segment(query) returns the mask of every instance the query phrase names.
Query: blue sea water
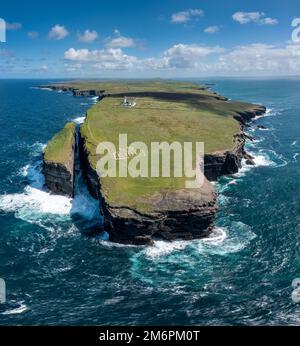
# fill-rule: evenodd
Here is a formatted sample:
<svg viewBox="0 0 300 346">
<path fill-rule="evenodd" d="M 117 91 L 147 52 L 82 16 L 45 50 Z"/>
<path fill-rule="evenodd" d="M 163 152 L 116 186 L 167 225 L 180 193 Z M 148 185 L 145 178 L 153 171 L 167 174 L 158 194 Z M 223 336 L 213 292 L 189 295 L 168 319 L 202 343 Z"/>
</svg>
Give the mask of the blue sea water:
<svg viewBox="0 0 300 346">
<path fill-rule="evenodd" d="M 267 115 L 256 120 L 247 132 L 256 138 L 255 142 L 246 144 L 248 149 L 255 157 L 256 166 L 250 169 L 245 167 L 236 175 L 222 178 L 217 184 L 219 209 L 216 229 L 210 239 L 196 241 L 167 243 L 158 240 L 153 247 L 135 247 L 117 245 L 84 236 L 80 231 L 81 226 L 98 218 L 97 202 L 90 197 L 83 183 L 79 181 L 75 199 L 49 195 L 43 188 L 43 177 L 40 172 L 42 149 L 51 136 L 69 120 L 82 121 L 82 116 L 95 100 L 75 98 L 68 93 L 58 93 L 31 87 L 49 81 L 23 80 L 0 80 L 0 277 L 5 279 L 7 287 L 7 302 L 0 305 L 0 325 L 76 325 L 131 324 L 154 325 L 162 324 L 232 325 L 300 324 L 300 305 L 291 301 L 292 280 L 300 276 L 300 183 L 300 79 L 265 80 L 245 79 L 206 80 L 215 84 L 214 89 L 230 98 L 265 104 L 268 109 Z M 257 129 L 258 124 L 266 126 L 266 130 Z"/>
</svg>

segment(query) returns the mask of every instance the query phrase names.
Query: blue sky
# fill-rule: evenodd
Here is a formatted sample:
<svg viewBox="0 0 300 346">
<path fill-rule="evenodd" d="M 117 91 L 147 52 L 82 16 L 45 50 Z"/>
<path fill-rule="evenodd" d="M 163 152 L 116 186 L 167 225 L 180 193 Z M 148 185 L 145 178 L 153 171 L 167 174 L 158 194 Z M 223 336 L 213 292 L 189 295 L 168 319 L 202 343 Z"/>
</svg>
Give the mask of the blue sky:
<svg viewBox="0 0 300 346">
<path fill-rule="evenodd" d="M 6 21 L 6 42 L 0 43 L 0 78 L 85 77 L 172 77 L 300 75 L 300 43 L 292 41 L 292 33 L 294 29 L 291 24 L 294 18 L 300 17 L 300 2 L 295 0 L 221 0 L 217 1 L 199 0 L 165 0 L 139 1 L 138 0 L 79 2 L 64 0 L 41 1 L 30 1 L 16 3 L 7 1 L 2 3 L 0 9 L 0 17 Z"/>
</svg>

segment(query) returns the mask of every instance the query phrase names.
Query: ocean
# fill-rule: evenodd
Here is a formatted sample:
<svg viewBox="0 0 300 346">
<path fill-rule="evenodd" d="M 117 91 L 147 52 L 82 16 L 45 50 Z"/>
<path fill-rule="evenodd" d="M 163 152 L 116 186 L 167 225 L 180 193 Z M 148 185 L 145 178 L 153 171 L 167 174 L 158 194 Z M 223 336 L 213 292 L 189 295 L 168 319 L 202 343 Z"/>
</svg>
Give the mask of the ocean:
<svg viewBox="0 0 300 346">
<path fill-rule="evenodd" d="M 81 229 L 99 218 L 97 203 L 88 193 L 81 177 L 76 184 L 76 195 L 74 199 L 51 195 L 44 190 L 41 170 L 42 150 L 52 135 L 68 121 L 82 122 L 85 112 L 96 101 L 91 98 L 75 98 L 71 94 L 33 88 L 52 81 L 40 80 L 0 80 L 0 277 L 7 282 L 7 302 L 0 305 L 0 325 L 247 325 L 300 325 L 300 305 L 292 300 L 292 281 L 300 276 L 300 118 L 300 78 L 285 79 L 226 79 L 192 80 L 201 83 L 214 83 L 213 89 L 229 98 L 263 104 L 268 108 L 266 116 L 257 118 L 246 132 L 255 137 L 255 141 L 247 143 L 247 150 L 255 157 L 256 167 L 243 166 L 240 172 L 232 176 L 224 177 L 216 184 L 219 208 L 216 227 L 211 238 L 186 242 L 178 241 L 171 243 L 156 241 L 154 247 L 140 247 L 119 245 L 83 235 Z M 267 129 L 259 129 L 256 125 L 263 125 Z"/>
</svg>

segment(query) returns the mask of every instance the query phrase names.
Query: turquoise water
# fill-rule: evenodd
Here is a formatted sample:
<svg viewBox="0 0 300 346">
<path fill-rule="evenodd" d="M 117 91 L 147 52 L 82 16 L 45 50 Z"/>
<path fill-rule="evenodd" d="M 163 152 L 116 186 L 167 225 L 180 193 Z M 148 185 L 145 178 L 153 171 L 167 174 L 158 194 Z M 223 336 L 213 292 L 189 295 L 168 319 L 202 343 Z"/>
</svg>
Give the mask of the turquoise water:
<svg viewBox="0 0 300 346">
<path fill-rule="evenodd" d="M 217 225 L 211 239 L 197 241 L 168 243 L 157 241 L 154 247 L 133 247 L 116 245 L 83 236 L 80 231 L 88 224 L 93 223 L 98 215 L 97 203 L 88 194 L 83 183 L 78 181 L 76 198 L 72 200 L 63 197 L 51 196 L 43 190 L 43 178 L 40 173 L 41 153 L 46 142 L 68 120 L 82 121 L 82 116 L 95 100 L 75 98 L 68 94 L 35 89 L 30 87 L 49 81 L 0 81 L 0 276 L 7 281 L 7 303 L 0 305 L 0 324 L 68 325 L 135 324 L 201 324 L 205 325 L 242 324 L 260 325 L 267 324 L 300 324 L 300 307 L 291 300 L 292 280 L 300 276 L 299 246 L 300 236 L 299 176 L 300 170 L 300 79 L 275 80 L 227 80 L 208 80 L 215 84 L 214 89 L 230 98 L 262 103 L 268 108 L 267 116 L 256 120 L 253 126 L 246 130 L 257 140 L 247 144 L 248 150 L 255 156 L 256 168 L 244 169 L 236 175 L 222 178 L 216 186 L 219 193 L 219 209 Z M 258 130 L 257 124 L 266 126 L 268 130 Z"/>
</svg>

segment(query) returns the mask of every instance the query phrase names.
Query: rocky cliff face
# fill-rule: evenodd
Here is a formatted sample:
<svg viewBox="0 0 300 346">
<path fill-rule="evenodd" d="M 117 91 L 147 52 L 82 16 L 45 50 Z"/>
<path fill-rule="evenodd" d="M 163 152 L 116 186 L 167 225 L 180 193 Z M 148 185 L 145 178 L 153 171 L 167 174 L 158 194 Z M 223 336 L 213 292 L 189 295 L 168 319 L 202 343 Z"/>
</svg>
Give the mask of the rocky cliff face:
<svg viewBox="0 0 300 346">
<path fill-rule="evenodd" d="M 201 189 L 182 189 L 174 192 L 166 193 L 157 193 L 153 201 L 156 207 L 156 211 L 149 213 L 142 213 L 124 206 L 118 205 L 110 205 L 101 192 L 101 181 L 97 173 L 91 166 L 88 159 L 88 152 L 85 146 L 85 140 L 79 132 L 79 139 L 78 143 L 82 166 L 86 179 L 88 188 L 93 197 L 99 199 L 101 211 L 104 217 L 104 228 L 109 234 L 111 241 L 128 244 L 143 245 L 153 243 L 153 238 L 162 238 L 167 240 L 184 239 L 186 240 L 202 238 L 208 236 L 212 230 L 214 223 L 217 209 L 216 202 L 216 195 L 213 187 L 208 180 L 212 181 L 223 175 L 236 173 L 241 167 L 242 158 L 244 158 L 251 162 L 251 157 L 245 152 L 244 148 L 246 136 L 243 132 L 243 128 L 252 118 L 265 112 L 265 107 L 258 106 L 251 111 L 239 114 L 236 119 L 241 122 L 241 132 L 235 135 L 234 140 L 234 145 L 232 150 L 205 155 L 205 175 L 207 179 Z"/>
<path fill-rule="evenodd" d="M 68 123 L 63 130 L 54 136 L 45 149 L 43 161 L 43 172 L 45 179 L 45 185 L 52 193 L 73 197 L 74 193 L 74 163 L 76 140 L 76 134 L 75 125 L 72 123 Z"/>
<path fill-rule="evenodd" d="M 71 197 L 73 197 L 74 193 L 74 175 L 73 170 L 68 167 L 64 165 L 50 162 L 45 162 L 44 160 L 43 167 L 43 172 L 45 179 L 45 184 L 48 189 L 55 194 L 64 195 Z"/>
<path fill-rule="evenodd" d="M 108 205 L 103 198 L 103 211 L 105 222 L 105 230 L 109 233 L 111 241 L 140 245 L 153 243 L 153 238 L 161 238 L 166 240 L 170 240 L 182 239 L 187 240 L 203 238 L 209 235 L 212 230 L 215 219 L 216 211 L 216 196 L 211 185 L 207 182 L 201 192 L 197 189 L 189 190 L 184 189 L 164 195 L 157 196 L 157 211 L 152 213 L 142 214 L 137 211 L 125 207 Z"/>
<path fill-rule="evenodd" d="M 104 217 L 104 229 L 109 233 L 110 241 L 128 244 L 143 245 L 148 245 L 153 243 L 153 238 L 161 238 L 169 240 L 182 239 L 198 239 L 208 236 L 212 230 L 215 219 L 216 211 L 216 194 L 211 184 L 205 179 L 204 186 L 200 189 L 181 189 L 174 192 L 157 193 L 153 198 L 153 203 L 156 207 L 156 211 L 144 213 L 119 205 L 110 205 L 101 192 L 101 183 L 97 173 L 91 166 L 88 159 L 88 153 L 85 146 L 85 140 L 80 133 L 78 142 L 80 153 L 82 168 L 84 172 L 88 188 L 93 197 L 99 199 L 101 212 Z"/>
<path fill-rule="evenodd" d="M 234 118 L 241 123 L 241 132 L 235 135 L 234 140 L 233 138 L 234 145 L 232 150 L 217 152 L 210 154 L 206 154 L 204 160 L 205 171 L 205 175 L 209 181 L 216 181 L 220 176 L 225 175 L 237 173 L 241 167 L 242 159 L 246 160 L 248 164 L 254 164 L 251 156 L 244 150 L 245 142 L 247 137 L 243 131 L 244 127 L 254 118 L 265 113 L 267 109 L 263 106 L 256 106 L 250 111 L 239 113 Z"/>
</svg>

